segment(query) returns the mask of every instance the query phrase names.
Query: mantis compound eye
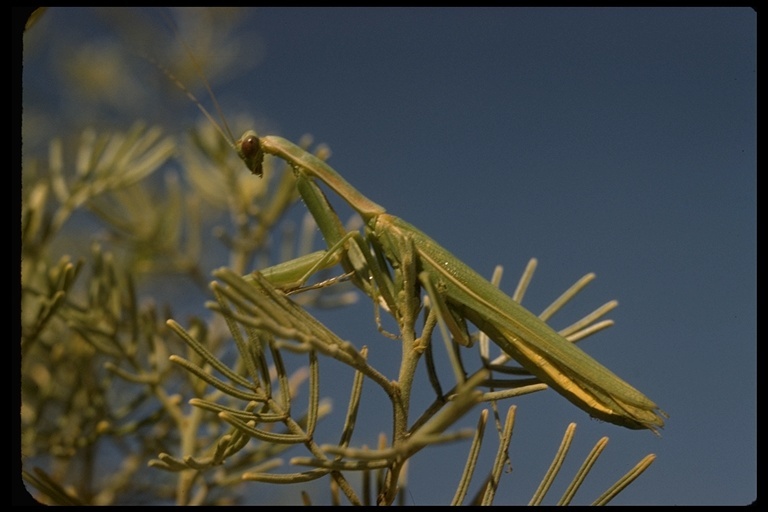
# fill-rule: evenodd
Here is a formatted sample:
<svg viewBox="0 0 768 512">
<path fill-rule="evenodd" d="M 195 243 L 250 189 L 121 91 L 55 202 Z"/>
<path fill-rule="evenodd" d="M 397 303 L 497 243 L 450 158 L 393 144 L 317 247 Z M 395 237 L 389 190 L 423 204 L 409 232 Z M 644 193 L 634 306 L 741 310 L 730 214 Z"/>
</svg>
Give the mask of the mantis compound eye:
<svg viewBox="0 0 768 512">
<path fill-rule="evenodd" d="M 252 157 L 259 148 L 258 138 L 252 135 L 250 135 L 243 140 L 241 146 L 243 154 L 248 157 Z"/>
</svg>

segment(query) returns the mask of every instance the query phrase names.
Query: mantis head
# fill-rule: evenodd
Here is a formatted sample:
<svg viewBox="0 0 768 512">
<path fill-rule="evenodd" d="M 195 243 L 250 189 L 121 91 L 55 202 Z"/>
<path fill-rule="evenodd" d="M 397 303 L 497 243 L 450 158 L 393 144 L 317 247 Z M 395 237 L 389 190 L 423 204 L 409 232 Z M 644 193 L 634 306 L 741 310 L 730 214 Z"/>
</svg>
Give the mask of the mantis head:
<svg viewBox="0 0 768 512">
<path fill-rule="evenodd" d="M 264 153 L 259 139 L 256 133 L 252 130 L 247 130 L 235 143 L 235 145 L 239 156 L 244 162 L 250 171 L 257 176 L 262 177 L 263 173 L 262 165 Z"/>
</svg>

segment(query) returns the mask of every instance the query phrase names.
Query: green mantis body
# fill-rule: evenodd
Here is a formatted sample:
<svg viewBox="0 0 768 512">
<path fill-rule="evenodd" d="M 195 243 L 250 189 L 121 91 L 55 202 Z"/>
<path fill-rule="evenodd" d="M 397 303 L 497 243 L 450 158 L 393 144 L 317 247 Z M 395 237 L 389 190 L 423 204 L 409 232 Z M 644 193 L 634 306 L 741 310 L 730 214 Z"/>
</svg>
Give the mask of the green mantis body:
<svg viewBox="0 0 768 512">
<path fill-rule="evenodd" d="M 656 404 L 562 336 L 414 226 L 399 218 L 386 213 L 385 209 L 364 196 L 325 162 L 284 139 L 272 136 L 260 138 L 250 130 L 235 143 L 239 154 L 253 174 L 261 175 L 261 164 L 265 153 L 277 156 L 292 165 L 299 183 L 299 190 L 330 246 L 339 243 L 344 231 L 327 202 L 318 206 L 318 195 L 322 195 L 312 180 L 319 180 L 336 193 L 361 215 L 366 225 L 365 240 L 349 245 L 347 265 L 359 270 L 365 265 L 379 270 L 371 273 L 374 280 L 384 264 L 381 256 L 395 271 L 395 282 L 379 279 L 375 282 L 389 304 L 395 295 L 403 297 L 414 307 L 418 306 L 419 286 L 431 285 L 438 295 L 434 297 L 456 341 L 465 345 L 468 341 L 465 320 L 469 320 L 483 331 L 505 352 L 530 372 L 593 417 L 632 429 L 649 429 L 655 432 L 665 423 Z M 352 280 L 370 294 L 366 271 Z"/>
</svg>

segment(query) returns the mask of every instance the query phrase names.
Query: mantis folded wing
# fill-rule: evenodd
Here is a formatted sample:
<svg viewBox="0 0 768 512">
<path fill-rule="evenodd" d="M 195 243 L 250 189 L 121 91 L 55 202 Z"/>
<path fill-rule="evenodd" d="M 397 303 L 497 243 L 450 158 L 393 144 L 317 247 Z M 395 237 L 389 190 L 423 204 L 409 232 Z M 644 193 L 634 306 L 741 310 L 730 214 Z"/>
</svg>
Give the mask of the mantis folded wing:
<svg viewBox="0 0 768 512">
<path fill-rule="evenodd" d="M 368 280 L 369 273 L 376 280 L 387 304 L 394 304 L 395 294 L 417 304 L 419 289 L 405 289 L 401 279 L 399 284 L 377 278 L 382 272 L 370 270 L 385 259 L 391 267 L 404 274 L 418 275 L 423 282 L 427 279 L 438 293 L 437 301 L 444 317 L 469 320 L 483 331 L 503 350 L 529 371 L 577 406 L 594 417 L 632 429 L 649 429 L 655 432 L 664 425 L 663 414 L 654 402 L 556 332 L 543 321 L 520 305 L 418 229 L 401 219 L 386 213 L 384 208 L 365 197 L 322 160 L 284 139 L 271 136 L 260 138 L 249 130 L 235 143 L 239 155 L 254 174 L 261 175 L 261 163 L 265 153 L 275 155 L 293 166 L 301 195 L 316 220 L 329 246 L 342 243 L 346 235 L 337 218 L 313 180 L 319 180 L 335 192 L 360 214 L 366 224 L 366 234 L 361 242 L 362 235 L 346 237 L 356 242 L 348 245 L 342 260 L 345 268 L 356 272 L 355 283 L 373 297 Z M 452 334 L 459 344 L 467 341 L 467 333 L 453 322 Z"/>
</svg>

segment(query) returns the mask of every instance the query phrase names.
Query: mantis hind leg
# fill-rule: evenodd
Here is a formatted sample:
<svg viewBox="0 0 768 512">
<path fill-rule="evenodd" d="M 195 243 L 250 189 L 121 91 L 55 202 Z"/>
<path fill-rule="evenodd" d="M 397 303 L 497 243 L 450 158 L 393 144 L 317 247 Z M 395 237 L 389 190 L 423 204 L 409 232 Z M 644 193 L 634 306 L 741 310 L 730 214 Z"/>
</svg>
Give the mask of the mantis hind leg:
<svg viewBox="0 0 768 512">
<path fill-rule="evenodd" d="M 455 314 L 444 300 L 439 290 L 439 286 L 428 272 L 422 270 L 418 278 L 427 293 L 431 307 L 435 313 L 452 366 L 457 383 L 464 383 L 467 373 L 465 369 L 457 345 L 471 346 L 471 340 L 465 319 Z"/>
</svg>

